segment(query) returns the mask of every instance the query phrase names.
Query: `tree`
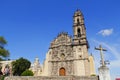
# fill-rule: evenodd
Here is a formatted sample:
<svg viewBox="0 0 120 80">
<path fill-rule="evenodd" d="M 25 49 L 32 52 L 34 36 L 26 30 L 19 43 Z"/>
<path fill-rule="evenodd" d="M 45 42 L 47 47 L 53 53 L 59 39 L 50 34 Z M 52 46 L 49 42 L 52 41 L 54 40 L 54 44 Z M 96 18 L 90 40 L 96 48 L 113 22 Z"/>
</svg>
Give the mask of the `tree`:
<svg viewBox="0 0 120 80">
<path fill-rule="evenodd" d="M 29 60 L 28 62 L 28 60 L 23 58 L 19 58 L 18 60 L 12 62 L 12 67 L 13 75 L 19 76 L 27 69 L 29 69 L 31 64 Z"/>
<path fill-rule="evenodd" d="M 23 76 L 33 76 L 34 75 L 32 71 L 30 70 L 26 70 L 20 75 Z"/>
<path fill-rule="evenodd" d="M 5 45 L 7 45 L 7 41 L 3 38 L 5 37 L 0 36 L 0 61 L 5 59 L 5 58 L 9 57 L 9 51 L 4 48 Z"/>
</svg>

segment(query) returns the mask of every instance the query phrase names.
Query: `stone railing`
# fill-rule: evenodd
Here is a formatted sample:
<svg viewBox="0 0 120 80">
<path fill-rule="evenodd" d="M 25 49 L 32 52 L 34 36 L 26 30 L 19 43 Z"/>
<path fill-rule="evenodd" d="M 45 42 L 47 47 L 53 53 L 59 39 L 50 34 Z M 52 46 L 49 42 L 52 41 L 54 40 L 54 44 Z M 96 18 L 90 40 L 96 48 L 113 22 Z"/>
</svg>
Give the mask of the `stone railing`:
<svg viewBox="0 0 120 80">
<path fill-rule="evenodd" d="M 57 76 L 53 77 L 49 77 L 37 76 L 32 76 L 34 77 L 30 76 L 13 76 L 9 77 L 6 77 L 5 80 L 99 80 L 97 76 L 88 76 L 90 77 L 86 76 L 80 76 L 82 77 L 78 76 L 64 76 L 66 77 L 62 76 L 64 77 Z"/>
</svg>

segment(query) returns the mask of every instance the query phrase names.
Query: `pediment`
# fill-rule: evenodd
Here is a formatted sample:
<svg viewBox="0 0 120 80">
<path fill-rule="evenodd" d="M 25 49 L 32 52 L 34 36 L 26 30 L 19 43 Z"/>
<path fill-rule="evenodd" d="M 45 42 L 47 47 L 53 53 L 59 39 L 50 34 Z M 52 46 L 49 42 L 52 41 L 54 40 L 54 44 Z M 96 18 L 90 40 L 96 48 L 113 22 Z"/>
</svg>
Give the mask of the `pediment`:
<svg viewBox="0 0 120 80">
<path fill-rule="evenodd" d="M 63 32 L 59 34 L 58 34 L 57 38 L 54 39 L 51 43 L 51 47 L 56 47 L 62 45 L 71 45 L 72 43 L 72 39 L 67 33 Z"/>
</svg>

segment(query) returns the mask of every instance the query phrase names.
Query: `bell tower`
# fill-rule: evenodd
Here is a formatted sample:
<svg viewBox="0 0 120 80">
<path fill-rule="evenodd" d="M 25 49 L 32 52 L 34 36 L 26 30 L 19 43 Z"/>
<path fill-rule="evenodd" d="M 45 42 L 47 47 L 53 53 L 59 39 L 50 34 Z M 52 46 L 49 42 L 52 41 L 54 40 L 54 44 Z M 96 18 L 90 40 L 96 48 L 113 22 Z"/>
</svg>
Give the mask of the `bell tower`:
<svg viewBox="0 0 120 80">
<path fill-rule="evenodd" d="M 74 35 L 73 40 L 73 49 L 74 53 L 73 51 L 74 55 L 74 60 L 75 66 L 74 64 L 75 68 L 75 75 L 80 76 L 84 76 L 88 75 L 89 77 L 90 73 L 90 65 L 89 58 L 88 49 L 89 47 L 86 36 L 86 30 L 84 22 L 84 18 L 83 15 L 80 10 L 78 10 L 74 13 L 73 20 L 73 33 L 74 33 L 73 37 Z"/>
<path fill-rule="evenodd" d="M 73 28 L 74 32 L 73 30 L 74 34 L 74 37 L 73 42 L 74 40 L 74 45 L 87 45 L 87 48 L 89 48 L 89 47 L 86 37 L 86 29 L 84 23 L 84 19 L 83 15 L 80 10 L 78 10 L 74 13 L 73 20 Z"/>
</svg>

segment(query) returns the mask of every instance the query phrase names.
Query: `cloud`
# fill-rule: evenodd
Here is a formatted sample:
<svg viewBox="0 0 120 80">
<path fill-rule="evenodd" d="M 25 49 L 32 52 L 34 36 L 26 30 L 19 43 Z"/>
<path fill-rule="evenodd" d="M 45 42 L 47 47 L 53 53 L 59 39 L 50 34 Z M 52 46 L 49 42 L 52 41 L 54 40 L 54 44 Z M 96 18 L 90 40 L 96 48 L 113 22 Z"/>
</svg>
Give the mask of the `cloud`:
<svg viewBox="0 0 120 80">
<path fill-rule="evenodd" d="M 98 34 L 101 34 L 103 36 L 109 36 L 113 33 L 113 29 L 106 29 L 99 31 Z"/>
</svg>

